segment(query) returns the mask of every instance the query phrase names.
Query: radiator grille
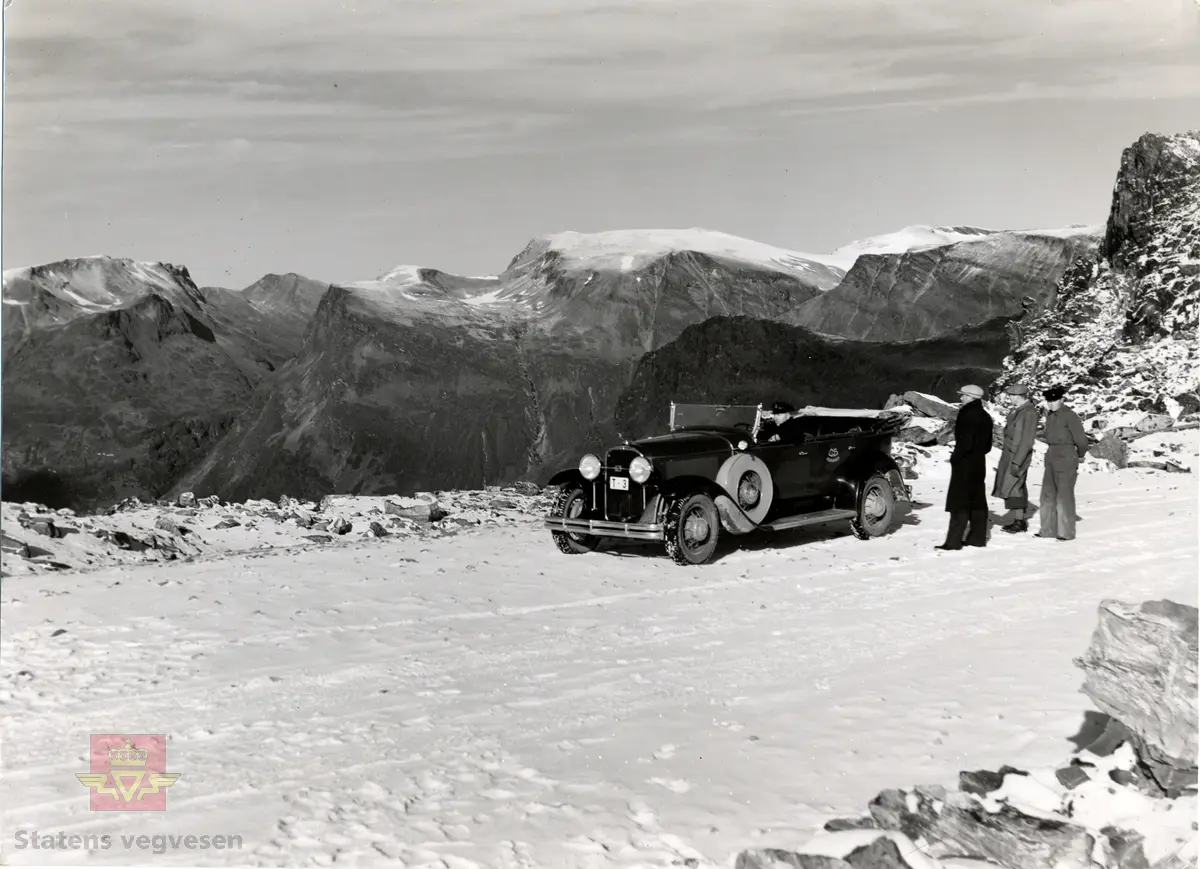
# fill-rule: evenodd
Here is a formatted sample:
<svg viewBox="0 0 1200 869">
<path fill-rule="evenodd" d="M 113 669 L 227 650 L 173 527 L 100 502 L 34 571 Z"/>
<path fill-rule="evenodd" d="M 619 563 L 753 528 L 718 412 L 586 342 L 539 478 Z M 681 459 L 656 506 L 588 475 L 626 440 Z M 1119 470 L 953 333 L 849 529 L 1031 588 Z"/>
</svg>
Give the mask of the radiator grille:
<svg viewBox="0 0 1200 869">
<path fill-rule="evenodd" d="M 643 486 L 630 479 L 628 469 L 632 460 L 639 454 L 627 449 L 616 448 L 608 452 L 605 463 L 605 490 L 602 496 L 604 507 L 605 518 L 611 521 L 621 521 L 630 522 L 638 520 L 645 508 L 645 490 Z M 608 477 L 618 477 L 630 480 L 628 490 L 613 490 L 608 483 Z"/>
</svg>

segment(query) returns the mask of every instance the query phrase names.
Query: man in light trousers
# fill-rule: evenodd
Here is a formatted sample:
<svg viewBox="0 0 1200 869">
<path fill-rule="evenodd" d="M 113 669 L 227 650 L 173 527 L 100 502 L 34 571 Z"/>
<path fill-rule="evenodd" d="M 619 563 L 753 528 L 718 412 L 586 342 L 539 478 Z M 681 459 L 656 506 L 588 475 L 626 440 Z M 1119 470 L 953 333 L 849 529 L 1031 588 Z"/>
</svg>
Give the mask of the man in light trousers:
<svg viewBox="0 0 1200 869">
<path fill-rule="evenodd" d="M 1049 411 L 1045 421 L 1044 438 L 1048 446 L 1040 498 L 1040 531 L 1036 536 L 1042 538 L 1055 538 L 1060 541 L 1074 540 L 1076 535 L 1076 514 L 1075 489 L 1079 464 L 1086 455 L 1090 445 L 1081 420 L 1075 412 L 1062 404 L 1066 389 L 1060 386 L 1052 386 L 1044 391 L 1043 395 L 1047 402 Z"/>
</svg>

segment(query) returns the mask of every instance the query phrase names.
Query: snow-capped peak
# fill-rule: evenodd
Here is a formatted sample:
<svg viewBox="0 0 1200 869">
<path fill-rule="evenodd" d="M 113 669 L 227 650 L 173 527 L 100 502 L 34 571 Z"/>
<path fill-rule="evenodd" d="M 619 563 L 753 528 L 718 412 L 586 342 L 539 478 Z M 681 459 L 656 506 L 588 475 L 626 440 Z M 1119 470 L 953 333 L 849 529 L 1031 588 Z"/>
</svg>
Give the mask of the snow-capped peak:
<svg viewBox="0 0 1200 869">
<path fill-rule="evenodd" d="M 928 250 L 948 245 L 983 241 L 1000 234 L 1061 237 L 1068 238 L 1080 235 L 1103 233 L 1103 226 L 1075 225 L 1049 229 L 997 230 L 972 226 L 947 227 L 918 224 L 905 227 L 897 231 L 850 242 L 834 251 L 829 260 L 839 267 L 848 271 L 859 257 L 865 254 L 896 254 Z"/>
<path fill-rule="evenodd" d="M 186 271 L 160 262 L 145 262 L 99 254 L 72 258 L 56 262 L 7 270 L 3 274 L 4 301 L 9 304 L 25 304 L 38 289 L 84 310 L 98 311 L 120 306 L 148 292 L 177 292 L 187 280 Z"/>
<path fill-rule="evenodd" d="M 611 268 L 627 271 L 639 268 L 665 255 L 681 252 L 692 252 L 734 260 L 791 274 L 813 273 L 827 270 L 833 263 L 828 256 L 796 252 L 722 232 L 701 228 L 682 229 L 640 229 L 614 230 L 591 233 L 565 231 L 542 237 L 549 250 L 588 268 Z"/>
</svg>

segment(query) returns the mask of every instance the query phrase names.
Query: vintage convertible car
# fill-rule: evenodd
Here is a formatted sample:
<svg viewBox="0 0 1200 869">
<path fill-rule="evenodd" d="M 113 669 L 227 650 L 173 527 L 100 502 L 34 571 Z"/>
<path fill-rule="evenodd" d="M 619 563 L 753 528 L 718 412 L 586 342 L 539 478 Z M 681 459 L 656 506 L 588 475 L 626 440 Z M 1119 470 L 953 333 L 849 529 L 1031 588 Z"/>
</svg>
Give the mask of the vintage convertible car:
<svg viewBox="0 0 1200 869">
<path fill-rule="evenodd" d="M 848 519 L 854 535 L 864 540 L 887 533 L 897 518 L 897 501 L 911 501 L 911 495 L 891 454 L 892 437 L 908 420 L 905 412 L 811 407 L 775 415 L 758 406 L 671 404 L 669 433 L 613 446 L 602 457 L 586 454 L 575 468 L 558 472 L 549 482 L 561 489 L 545 524 L 558 548 L 569 555 L 593 551 L 604 537 L 663 542 L 669 556 L 679 565 L 704 564 L 713 558 L 721 530 L 737 535 Z"/>
</svg>

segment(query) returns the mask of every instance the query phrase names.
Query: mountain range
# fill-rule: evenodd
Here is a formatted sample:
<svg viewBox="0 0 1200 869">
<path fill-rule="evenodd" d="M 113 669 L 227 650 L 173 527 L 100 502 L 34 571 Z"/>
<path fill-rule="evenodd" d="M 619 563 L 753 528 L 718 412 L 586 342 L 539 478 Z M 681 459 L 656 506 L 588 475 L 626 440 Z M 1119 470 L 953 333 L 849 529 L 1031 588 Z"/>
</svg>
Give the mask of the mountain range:
<svg viewBox="0 0 1200 869">
<path fill-rule="evenodd" d="M 77 259 L 4 272 L 4 498 L 89 509 L 133 495 L 153 497 L 189 490 L 232 500 L 478 487 L 522 478 L 541 481 L 585 451 L 664 428 L 670 400 L 879 405 L 895 390 L 916 389 L 949 397 L 963 380 L 992 383 L 1013 351 L 1014 326 L 1059 305 L 1063 285 L 1083 264 L 1108 258 L 1115 224 L 1018 231 L 918 226 L 845 246 L 832 254 L 808 255 L 702 229 L 560 233 L 534 239 L 498 275 L 467 277 L 406 265 L 371 280 L 330 284 L 293 275 L 270 275 L 242 290 L 196 286 L 184 267 L 103 257 Z M 1126 196 L 1122 207 L 1132 215 L 1146 204 Z M 1116 219 L 1120 227 L 1142 226 L 1129 216 Z"/>
</svg>

